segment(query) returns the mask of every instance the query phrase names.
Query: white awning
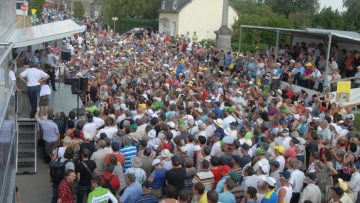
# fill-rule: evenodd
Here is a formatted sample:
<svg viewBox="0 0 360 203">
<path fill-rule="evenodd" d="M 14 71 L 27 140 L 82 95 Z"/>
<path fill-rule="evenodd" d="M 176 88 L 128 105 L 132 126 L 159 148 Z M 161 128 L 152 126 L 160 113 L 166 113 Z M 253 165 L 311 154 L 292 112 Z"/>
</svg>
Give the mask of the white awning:
<svg viewBox="0 0 360 203">
<path fill-rule="evenodd" d="M 13 42 L 15 44 L 14 48 L 25 47 L 30 45 L 39 44 L 44 42 L 51 41 L 71 36 L 77 33 L 85 32 L 85 26 L 81 26 L 76 23 L 72 20 L 65 20 L 63 21 L 59 21 L 51 23 L 45 24 L 24 28 L 20 28 L 15 30 L 15 31 L 9 40 L 9 42 Z"/>
</svg>

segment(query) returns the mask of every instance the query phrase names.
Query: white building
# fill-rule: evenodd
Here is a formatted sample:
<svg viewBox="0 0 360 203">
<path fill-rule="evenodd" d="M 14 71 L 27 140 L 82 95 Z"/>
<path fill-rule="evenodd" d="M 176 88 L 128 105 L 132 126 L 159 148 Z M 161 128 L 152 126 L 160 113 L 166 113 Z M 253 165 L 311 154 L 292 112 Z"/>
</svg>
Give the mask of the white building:
<svg viewBox="0 0 360 203">
<path fill-rule="evenodd" d="M 168 32 L 172 36 L 184 34 L 185 35 L 189 32 L 191 37 L 195 31 L 196 32 L 199 40 L 206 39 L 215 39 L 215 34 L 214 32 L 220 28 L 222 19 L 223 0 L 162 0 L 161 4 L 161 8 L 159 12 L 159 33 Z M 228 27 L 232 30 L 232 26 L 237 19 L 238 15 L 237 11 L 231 6 L 229 6 Z"/>
</svg>

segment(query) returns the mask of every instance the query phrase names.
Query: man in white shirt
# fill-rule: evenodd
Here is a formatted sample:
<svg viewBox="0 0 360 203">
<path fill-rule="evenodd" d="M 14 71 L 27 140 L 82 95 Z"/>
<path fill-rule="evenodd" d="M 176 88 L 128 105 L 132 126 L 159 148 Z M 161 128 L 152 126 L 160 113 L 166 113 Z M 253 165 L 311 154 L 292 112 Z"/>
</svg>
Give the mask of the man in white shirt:
<svg viewBox="0 0 360 203">
<path fill-rule="evenodd" d="M 38 100 L 40 92 L 41 86 L 40 88 L 40 83 L 45 82 L 49 77 L 50 76 L 43 71 L 37 68 L 37 64 L 36 66 L 33 62 L 30 64 L 30 68 L 29 68 L 25 70 L 20 74 L 20 78 L 23 82 L 27 84 L 27 91 L 31 106 L 30 118 L 34 118 L 36 111 L 38 103 Z"/>
<path fill-rule="evenodd" d="M 105 121 L 101 118 L 98 116 L 100 116 L 100 112 L 96 110 L 93 112 L 93 121 L 96 125 L 97 129 L 98 129 L 103 126 L 105 125 Z"/>
<path fill-rule="evenodd" d="M 94 139 L 93 138 L 96 136 L 97 130 L 97 126 L 93 119 L 93 115 L 91 113 L 87 113 L 86 115 L 87 119 L 87 123 L 83 126 L 83 129 L 82 129 L 85 134 L 85 132 L 89 134 L 91 138 L 90 141 Z"/>
<path fill-rule="evenodd" d="M 306 178 L 303 172 L 298 169 L 301 169 L 302 167 L 302 162 L 296 159 L 292 159 L 289 161 L 290 167 L 294 169 L 291 173 L 291 178 L 290 176 L 289 182 L 293 189 L 293 193 L 292 197 L 291 202 L 298 202 L 300 198 L 300 194 L 303 187 L 304 182 L 306 179 Z"/>
<path fill-rule="evenodd" d="M 113 126 L 113 122 L 112 119 L 108 118 L 107 118 L 105 122 L 105 127 L 103 129 L 99 130 L 97 134 L 96 133 L 96 138 L 99 139 L 101 133 L 105 133 L 110 140 L 112 139 L 114 135 L 118 132 L 118 130 L 116 126 Z"/>
</svg>

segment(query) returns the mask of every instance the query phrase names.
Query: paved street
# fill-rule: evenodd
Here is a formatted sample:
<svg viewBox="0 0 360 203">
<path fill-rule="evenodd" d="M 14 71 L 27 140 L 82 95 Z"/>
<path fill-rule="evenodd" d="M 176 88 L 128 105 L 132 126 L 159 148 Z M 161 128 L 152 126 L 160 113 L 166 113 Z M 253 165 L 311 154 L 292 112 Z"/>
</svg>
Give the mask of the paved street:
<svg viewBox="0 0 360 203">
<path fill-rule="evenodd" d="M 40 155 L 38 153 L 37 170 L 37 174 L 32 174 L 16 175 L 16 183 L 19 188 L 22 197 L 23 203 L 45 203 L 50 202 L 52 193 L 51 186 L 49 180 L 48 169 L 49 171 L 48 165 L 44 164 L 42 160 Z M 76 107 L 76 101 L 77 97 L 71 93 L 70 85 L 61 84 L 61 85 L 57 92 L 53 92 L 52 96 L 50 98 L 50 108 L 54 109 L 54 112 L 59 112 L 63 111 L 67 114 L 70 110 Z"/>
</svg>

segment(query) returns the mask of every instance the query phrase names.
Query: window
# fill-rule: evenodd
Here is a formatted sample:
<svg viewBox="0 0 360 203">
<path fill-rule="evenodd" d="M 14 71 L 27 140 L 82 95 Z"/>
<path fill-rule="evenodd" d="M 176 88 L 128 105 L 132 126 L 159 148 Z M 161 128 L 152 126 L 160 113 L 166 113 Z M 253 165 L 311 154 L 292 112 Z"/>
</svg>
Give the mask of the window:
<svg viewBox="0 0 360 203">
<path fill-rule="evenodd" d="M 165 10 L 165 6 L 166 2 L 165 0 L 162 0 L 161 9 L 164 10 Z"/>
<path fill-rule="evenodd" d="M 173 5 L 172 6 L 173 10 L 176 10 L 177 8 L 177 0 L 173 0 Z"/>
</svg>

